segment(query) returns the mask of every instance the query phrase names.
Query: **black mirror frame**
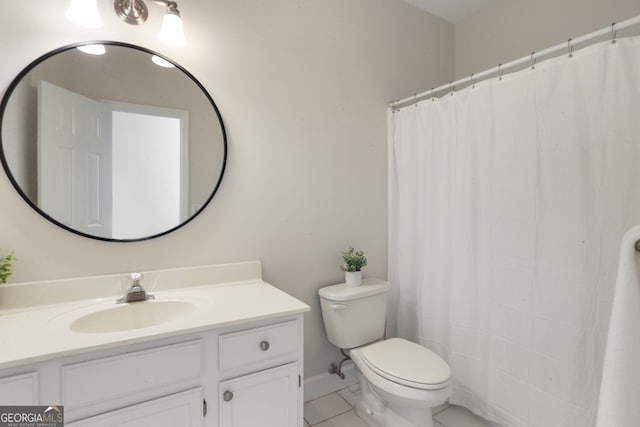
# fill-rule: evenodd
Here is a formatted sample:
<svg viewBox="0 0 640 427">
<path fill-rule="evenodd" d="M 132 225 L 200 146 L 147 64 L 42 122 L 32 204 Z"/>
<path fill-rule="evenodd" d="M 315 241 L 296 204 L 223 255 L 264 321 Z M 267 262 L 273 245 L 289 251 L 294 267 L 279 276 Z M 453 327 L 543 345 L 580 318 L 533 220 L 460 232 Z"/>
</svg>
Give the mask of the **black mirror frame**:
<svg viewBox="0 0 640 427">
<path fill-rule="evenodd" d="M 20 196 L 39 214 L 54 224 L 72 233 L 93 239 L 111 242 L 132 242 L 149 240 L 166 235 L 186 225 L 201 213 L 210 203 L 220 186 L 225 172 L 228 152 L 226 129 L 219 109 L 206 89 L 192 74 L 183 67 L 167 57 L 150 49 L 128 43 L 113 41 L 86 41 L 67 45 L 46 53 L 33 61 L 22 70 L 12 81 L 6 90 L 0 102 L 0 161 L 9 180 Z M 157 234 L 138 238 L 124 239 L 117 239 L 91 235 L 74 229 L 60 222 L 48 215 L 33 202 L 23 191 L 11 172 L 5 154 L 2 136 L 2 131 L 7 105 L 11 96 L 18 85 L 29 72 L 43 61 L 59 53 L 82 46 L 97 44 L 126 47 L 157 56 L 169 62 L 184 73 L 202 92 L 210 103 L 219 121 L 222 134 L 223 150 L 223 155 L 221 169 L 218 179 L 209 197 L 195 213 L 176 226 Z"/>
</svg>

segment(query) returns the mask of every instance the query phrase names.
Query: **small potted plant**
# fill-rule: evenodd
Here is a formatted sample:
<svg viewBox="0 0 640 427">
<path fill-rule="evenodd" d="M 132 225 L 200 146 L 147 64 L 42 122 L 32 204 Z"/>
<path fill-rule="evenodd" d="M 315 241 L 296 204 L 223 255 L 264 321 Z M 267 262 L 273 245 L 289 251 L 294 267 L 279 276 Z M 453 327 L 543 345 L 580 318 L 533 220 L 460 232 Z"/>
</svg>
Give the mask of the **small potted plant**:
<svg viewBox="0 0 640 427">
<path fill-rule="evenodd" d="M 7 278 L 11 275 L 12 271 L 11 270 L 12 263 L 15 259 L 13 252 L 5 256 L 0 257 L 0 284 L 6 283 Z"/>
<path fill-rule="evenodd" d="M 338 267 L 345 272 L 345 281 L 348 286 L 360 286 L 362 279 L 362 268 L 367 265 L 367 258 L 365 252 L 361 250 L 356 250 L 350 245 L 349 248 L 342 252 L 343 263 Z"/>
</svg>

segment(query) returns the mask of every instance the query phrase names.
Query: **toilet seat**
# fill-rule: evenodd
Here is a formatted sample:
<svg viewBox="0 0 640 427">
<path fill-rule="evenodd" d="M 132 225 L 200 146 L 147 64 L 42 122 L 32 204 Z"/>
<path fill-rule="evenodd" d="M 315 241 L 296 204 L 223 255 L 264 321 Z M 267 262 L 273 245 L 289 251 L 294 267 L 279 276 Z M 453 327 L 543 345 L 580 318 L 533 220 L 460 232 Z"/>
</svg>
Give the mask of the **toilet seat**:
<svg viewBox="0 0 640 427">
<path fill-rule="evenodd" d="M 450 369 L 446 362 L 436 354 L 421 345 L 399 338 L 392 338 L 387 340 L 377 342 L 360 349 L 363 361 L 372 371 L 386 379 L 399 384 L 419 389 L 428 390 L 440 389 L 448 385 L 451 373 Z"/>
</svg>

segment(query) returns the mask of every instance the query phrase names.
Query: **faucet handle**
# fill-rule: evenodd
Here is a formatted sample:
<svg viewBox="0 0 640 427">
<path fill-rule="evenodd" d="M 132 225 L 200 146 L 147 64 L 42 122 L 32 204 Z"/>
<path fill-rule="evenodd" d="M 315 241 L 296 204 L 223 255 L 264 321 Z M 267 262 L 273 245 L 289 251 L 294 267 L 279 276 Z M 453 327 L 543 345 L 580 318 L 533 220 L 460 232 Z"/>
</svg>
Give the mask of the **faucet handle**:
<svg viewBox="0 0 640 427">
<path fill-rule="evenodd" d="M 130 273 L 127 277 L 131 283 L 129 287 L 125 292 L 124 296 L 116 300 L 117 304 L 134 302 L 139 301 L 144 301 L 148 300 L 155 299 L 155 296 L 146 292 L 146 291 L 140 282 L 143 280 L 144 276 L 142 273 Z"/>
<path fill-rule="evenodd" d="M 130 282 L 132 282 L 131 284 L 132 286 L 139 285 L 141 284 L 139 283 L 143 280 L 144 276 L 142 273 L 138 273 L 134 272 L 135 273 L 130 273 L 127 277 Z"/>
</svg>

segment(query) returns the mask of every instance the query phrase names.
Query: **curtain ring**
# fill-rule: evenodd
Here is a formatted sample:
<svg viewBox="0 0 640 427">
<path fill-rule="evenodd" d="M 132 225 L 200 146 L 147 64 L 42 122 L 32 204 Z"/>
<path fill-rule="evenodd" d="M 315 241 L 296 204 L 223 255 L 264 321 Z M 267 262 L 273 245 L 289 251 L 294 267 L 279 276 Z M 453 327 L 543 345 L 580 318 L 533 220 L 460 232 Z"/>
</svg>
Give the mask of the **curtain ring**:
<svg viewBox="0 0 640 427">
<path fill-rule="evenodd" d="M 615 29 L 615 27 L 616 23 L 614 21 L 611 25 L 611 32 L 612 36 L 611 45 L 616 44 L 616 37 L 617 33 Z"/>
<path fill-rule="evenodd" d="M 476 82 L 476 78 L 475 80 L 473 72 L 470 76 L 470 78 L 472 82 L 472 88 L 475 88 Z"/>
<path fill-rule="evenodd" d="M 453 84 L 453 80 L 452 82 L 451 80 L 448 87 L 450 92 L 450 96 L 452 96 L 454 95 L 455 87 Z"/>
<path fill-rule="evenodd" d="M 532 70 L 536 68 L 535 67 L 536 62 L 535 53 L 537 52 L 533 51 L 530 56 L 531 64 L 531 68 Z"/>
<path fill-rule="evenodd" d="M 430 90 L 430 95 L 432 102 L 435 102 L 435 99 L 433 95 L 434 95 L 434 89 L 433 86 Z"/>
<path fill-rule="evenodd" d="M 567 42 L 568 46 L 568 53 L 569 51 L 568 57 L 571 58 L 573 57 L 573 53 L 572 55 L 573 49 L 573 45 L 571 44 L 572 40 L 570 37 Z"/>
<path fill-rule="evenodd" d="M 499 76 L 499 80 L 502 80 L 503 75 L 502 64 L 500 64 L 502 63 L 498 64 Z"/>
</svg>

